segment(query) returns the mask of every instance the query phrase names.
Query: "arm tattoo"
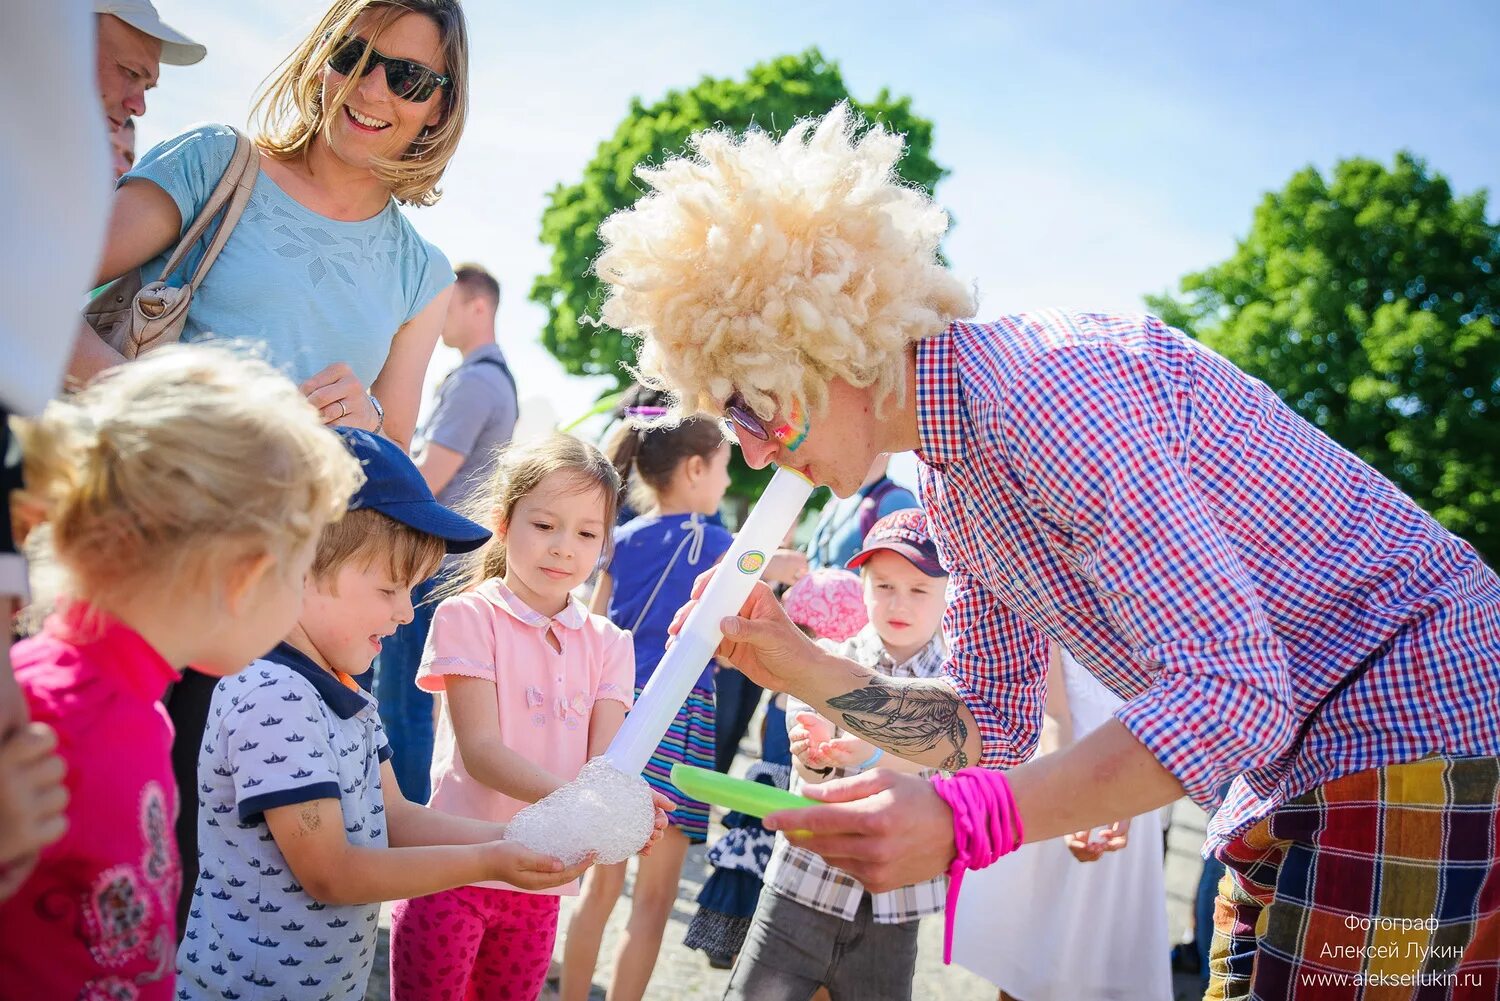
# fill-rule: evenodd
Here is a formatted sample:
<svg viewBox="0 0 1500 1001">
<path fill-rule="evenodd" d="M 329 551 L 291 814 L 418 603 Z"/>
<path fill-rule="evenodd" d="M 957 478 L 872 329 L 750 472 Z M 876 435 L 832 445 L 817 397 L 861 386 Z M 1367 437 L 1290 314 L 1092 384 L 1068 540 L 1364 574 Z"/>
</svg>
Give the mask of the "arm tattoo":
<svg viewBox="0 0 1500 1001">
<path fill-rule="evenodd" d="M 899 682 L 876 675 L 865 687 L 829 699 L 826 705 L 841 712 L 843 727 L 902 757 L 913 758 L 940 745 L 951 746 L 953 751 L 937 766 L 944 770 L 954 771 L 967 767 L 968 759 L 964 749 L 968 729 L 962 719 L 962 701 L 951 687 L 940 681 L 915 680 Z"/>
<path fill-rule="evenodd" d="M 320 829 L 322 821 L 316 804 L 307 804 L 300 812 L 300 818 L 301 828 L 304 833 L 310 833 Z"/>
</svg>

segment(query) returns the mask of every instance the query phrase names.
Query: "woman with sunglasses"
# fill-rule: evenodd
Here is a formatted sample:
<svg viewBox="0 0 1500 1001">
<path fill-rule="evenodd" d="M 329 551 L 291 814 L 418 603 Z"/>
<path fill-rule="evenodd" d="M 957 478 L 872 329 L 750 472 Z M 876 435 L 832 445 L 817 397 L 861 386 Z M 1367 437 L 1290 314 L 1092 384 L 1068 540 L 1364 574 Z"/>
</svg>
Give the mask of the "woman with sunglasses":
<svg viewBox="0 0 1500 1001">
<path fill-rule="evenodd" d="M 298 380 L 328 423 L 380 432 L 404 445 L 413 433 L 425 370 L 442 324 L 453 273 L 444 255 L 421 238 L 397 205 L 431 206 L 441 197 L 437 185 L 460 141 L 467 109 L 467 42 L 464 18 L 457 0 L 339 0 L 282 64 L 256 102 L 260 172 L 249 205 L 193 299 L 183 336 L 189 342 L 210 336 L 261 344 L 272 362 Z M 229 128 L 208 124 L 157 145 L 120 180 L 98 277 L 108 281 L 136 267 L 151 281 L 224 173 L 236 141 Z M 69 374 L 82 381 L 123 359 L 89 331 L 80 336 Z M 169 282 L 178 285 L 197 265 L 196 249 Z"/>
<path fill-rule="evenodd" d="M 182 339 L 228 338 L 252 343 L 297 382 L 328 424 L 365 428 L 407 445 L 414 430 L 425 372 L 446 314 L 453 272 L 444 254 L 422 239 L 397 205 L 428 206 L 439 200 L 438 184 L 460 141 L 467 109 L 468 52 L 465 21 L 458 0 L 338 0 L 280 66 L 255 103 L 260 171 L 250 201 L 221 253 L 193 298 Z M 224 173 L 237 143 L 232 129 L 209 124 L 157 145 L 118 183 L 99 278 L 103 282 L 136 267 L 151 281 Z M 184 888 L 190 893 L 196 873 L 196 756 L 212 692 L 212 680 L 188 670 L 168 701 L 177 735 L 173 754 L 183 801 L 177 834 L 184 861 Z M 80 381 L 124 360 L 85 326 L 69 372 Z M 192 252 L 171 284 L 180 284 L 196 267 L 201 247 Z"/>
</svg>

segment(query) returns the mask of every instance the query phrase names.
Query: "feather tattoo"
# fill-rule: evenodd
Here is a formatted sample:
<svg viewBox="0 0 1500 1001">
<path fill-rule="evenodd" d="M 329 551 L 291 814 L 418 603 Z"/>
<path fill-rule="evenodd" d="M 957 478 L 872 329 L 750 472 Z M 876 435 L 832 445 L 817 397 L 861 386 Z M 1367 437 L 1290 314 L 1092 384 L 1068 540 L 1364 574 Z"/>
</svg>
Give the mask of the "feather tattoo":
<svg viewBox="0 0 1500 1001">
<path fill-rule="evenodd" d="M 829 699 L 827 705 L 841 713 L 844 728 L 889 749 L 898 756 L 913 757 L 944 744 L 951 746 L 953 751 L 937 766 L 952 772 L 967 766 L 968 760 L 963 748 L 968 733 L 961 714 L 962 705 L 958 696 L 946 683 L 921 680 L 895 682 L 887 678 L 875 677 L 865 687 Z"/>
</svg>

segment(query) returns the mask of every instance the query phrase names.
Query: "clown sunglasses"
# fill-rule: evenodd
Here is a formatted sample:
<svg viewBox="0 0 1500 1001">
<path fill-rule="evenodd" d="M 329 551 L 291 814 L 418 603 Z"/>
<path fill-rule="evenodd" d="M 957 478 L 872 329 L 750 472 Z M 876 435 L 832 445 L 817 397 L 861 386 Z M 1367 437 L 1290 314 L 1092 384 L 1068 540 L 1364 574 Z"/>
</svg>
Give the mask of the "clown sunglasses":
<svg viewBox="0 0 1500 1001">
<path fill-rule="evenodd" d="M 368 47 L 369 57 L 362 76 L 378 66 L 384 66 L 387 86 L 396 97 L 418 104 L 426 102 L 437 88 L 448 85 L 452 79 L 413 61 L 386 56 L 376 50 L 364 39 L 354 36 L 345 36 L 339 40 L 328 59 L 328 67 L 346 77 L 354 71 L 361 57 Z"/>
<path fill-rule="evenodd" d="M 786 421 L 769 424 L 763 421 L 748 404 L 742 393 L 737 391 L 726 400 L 723 406 L 726 419 L 760 441 L 776 441 L 790 450 L 795 450 L 806 437 L 810 424 L 801 413 L 801 408 L 794 403 Z"/>
</svg>

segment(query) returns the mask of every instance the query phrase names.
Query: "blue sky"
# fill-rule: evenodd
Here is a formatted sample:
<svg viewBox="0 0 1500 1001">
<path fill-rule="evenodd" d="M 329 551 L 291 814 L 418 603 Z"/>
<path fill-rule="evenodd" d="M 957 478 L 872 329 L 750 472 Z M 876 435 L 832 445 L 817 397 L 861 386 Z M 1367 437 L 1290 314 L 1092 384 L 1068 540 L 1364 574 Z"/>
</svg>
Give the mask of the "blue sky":
<svg viewBox="0 0 1500 1001">
<path fill-rule="evenodd" d="M 1247 229 L 1257 200 L 1308 163 L 1327 170 L 1340 157 L 1359 155 L 1389 162 L 1395 150 L 1409 147 L 1451 178 L 1459 192 L 1500 186 L 1500 65 L 1492 51 L 1500 32 L 1500 4 L 1487 3 L 1023 4 L 983 2 L 728 2 L 522 3 L 470 0 L 474 85 L 472 118 L 439 206 L 411 213 L 420 231 L 456 260 L 476 259 L 495 271 L 508 292 L 501 314 L 501 343 L 514 360 L 529 418 L 571 417 L 594 395 L 594 384 L 565 377 L 535 341 L 543 315 L 524 298 L 547 253 L 536 241 L 545 194 L 555 183 L 572 181 L 636 96 L 649 101 L 707 75 L 734 76 L 756 61 L 815 45 L 840 64 L 852 92 L 865 99 L 887 86 L 936 123 L 936 159 L 953 170 L 937 194 L 958 220 L 946 246 L 956 271 L 978 285 L 982 315 L 1045 306 L 1138 310 L 1142 295 L 1173 287 L 1181 274 L 1223 258 Z M 140 129 L 142 148 L 206 119 L 243 125 L 255 86 L 313 21 L 318 5 L 302 0 L 157 0 L 165 19 L 209 46 L 209 59 L 195 67 L 166 67 Z M 454 362 L 440 351 L 433 375 Z"/>
</svg>

